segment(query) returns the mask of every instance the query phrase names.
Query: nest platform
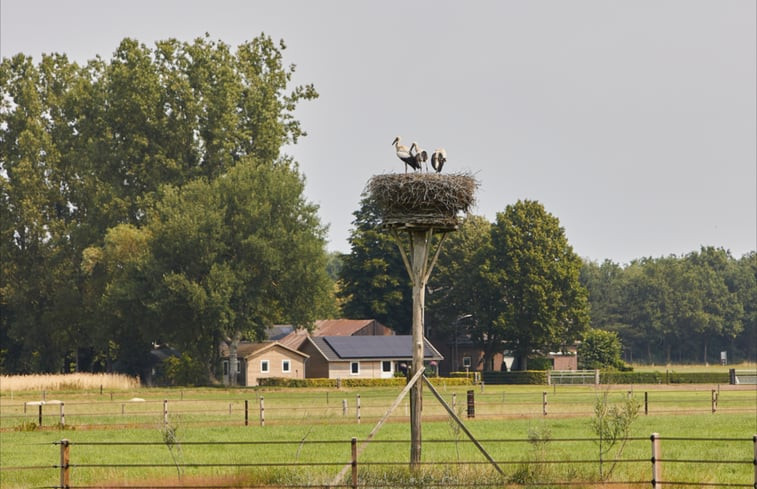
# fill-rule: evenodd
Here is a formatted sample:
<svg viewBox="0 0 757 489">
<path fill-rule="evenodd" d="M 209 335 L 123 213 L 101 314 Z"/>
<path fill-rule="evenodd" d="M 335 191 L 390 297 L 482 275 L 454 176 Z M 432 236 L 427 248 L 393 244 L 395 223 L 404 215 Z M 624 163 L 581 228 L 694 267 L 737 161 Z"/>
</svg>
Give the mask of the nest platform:
<svg viewBox="0 0 757 489">
<path fill-rule="evenodd" d="M 367 190 L 371 198 L 376 204 L 381 216 L 383 226 L 398 229 L 433 229 L 441 231 L 458 229 L 458 214 L 468 212 L 475 202 L 474 195 L 479 183 L 470 175 L 465 174 L 413 173 L 376 175 L 368 181 Z"/>
</svg>

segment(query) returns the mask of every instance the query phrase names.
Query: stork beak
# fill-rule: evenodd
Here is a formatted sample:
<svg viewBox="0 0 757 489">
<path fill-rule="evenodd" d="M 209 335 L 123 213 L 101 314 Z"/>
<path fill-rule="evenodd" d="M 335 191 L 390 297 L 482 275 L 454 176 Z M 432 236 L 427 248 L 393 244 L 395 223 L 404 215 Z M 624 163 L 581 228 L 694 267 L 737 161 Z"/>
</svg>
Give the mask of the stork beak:
<svg viewBox="0 0 757 489">
<path fill-rule="evenodd" d="M 391 144 L 393 145 L 396 144 L 399 139 L 399 138 L 396 137 Z"/>
</svg>

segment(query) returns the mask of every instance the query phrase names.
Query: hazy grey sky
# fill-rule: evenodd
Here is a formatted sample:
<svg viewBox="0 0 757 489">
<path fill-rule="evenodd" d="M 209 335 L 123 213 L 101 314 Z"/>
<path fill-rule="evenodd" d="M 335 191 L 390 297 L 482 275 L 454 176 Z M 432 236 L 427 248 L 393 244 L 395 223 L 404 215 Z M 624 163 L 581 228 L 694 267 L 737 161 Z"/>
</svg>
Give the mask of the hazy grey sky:
<svg viewBox="0 0 757 489">
<path fill-rule="evenodd" d="M 497 212 L 520 199 L 538 200 L 559 219 L 573 248 L 583 257 L 626 263 L 635 258 L 687 253 L 708 245 L 727 248 L 737 257 L 757 248 L 757 45 L 755 0 L 716 0 L 322 1 L 204 1 L 0 0 L 0 52 L 4 58 L 23 51 L 39 61 L 40 53 L 61 52 L 82 63 L 98 54 L 108 60 L 122 38 L 131 36 L 150 46 L 159 39 L 190 40 L 206 33 L 233 46 L 264 32 L 287 43 L 286 62 L 297 64 L 296 83 L 313 83 L 321 96 L 317 101 L 303 103 L 295 113 L 309 135 L 285 151 L 296 158 L 307 178 L 307 197 L 320 206 L 321 220 L 330 226 L 330 250 L 347 251 L 352 218 L 367 180 L 376 173 L 404 171 L 390 144 L 397 134 L 428 149 L 447 148 L 449 172 L 470 171 L 482 182 L 475 212 L 493 220 Z"/>
</svg>

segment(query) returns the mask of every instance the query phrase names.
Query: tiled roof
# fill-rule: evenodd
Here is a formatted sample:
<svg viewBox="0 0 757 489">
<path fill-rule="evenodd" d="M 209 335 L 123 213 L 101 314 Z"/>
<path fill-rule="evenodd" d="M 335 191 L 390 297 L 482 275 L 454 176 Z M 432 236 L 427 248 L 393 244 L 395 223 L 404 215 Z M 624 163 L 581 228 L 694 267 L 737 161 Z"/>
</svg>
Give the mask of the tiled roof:
<svg viewBox="0 0 757 489">
<path fill-rule="evenodd" d="M 402 336 L 311 336 L 310 340 L 328 361 L 361 359 L 360 360 L 386 359 L 399 360 L 412 360 L 412 336 L 404 335 Z M 424 338 L 424 360 L 442 360 L 443 356 L 431 344 L 428 340 Z"/>
<path fill-rule="evenodd" d="M 361 329 L 371 324 L 375 320 L 371 319 L 352 320 L 354 319 L 332 319 L 328 320 L 320 320 L 316 321 L 313 334 L 319 336 L 350 336 Z"/>
</svg>

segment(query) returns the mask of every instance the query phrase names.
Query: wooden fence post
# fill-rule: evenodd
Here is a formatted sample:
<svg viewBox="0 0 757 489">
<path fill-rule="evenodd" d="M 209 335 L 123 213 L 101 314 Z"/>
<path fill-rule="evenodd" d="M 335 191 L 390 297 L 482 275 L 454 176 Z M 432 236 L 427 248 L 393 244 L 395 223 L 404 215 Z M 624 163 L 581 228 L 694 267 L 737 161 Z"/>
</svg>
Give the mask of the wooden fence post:
<svg viewBox="0 0 757 489">
<path fill-rule="evenodd" d="M 716 413 L 717 407 L 717 394 L 716 390 L 713 389 L 711 392 L 711 409 L 713 414 Z"/>
<path fill-rule="evenodd" d="M 754 454 L 753 464 L 754 468 L 754 484 L 756 488 L 757 486 L 757 434 L 755 434 L 754 436 L 753 434 Z"/>
<path fill-rule="evenodd" d="M 453 392 L 452 395 L 451 408 L 452 406 L 453 411 L 456 411 L 456 393 Z"/>
<path fill-rule="evenodd" d="M 543 391 L 542 399 L 543 415 L 546 416 L 547 414 L 547 392 L 545 391 Z"/>
<path fill-rule="evenodd" d="M 661 449 L 659 435 L 658 433 L 652 433 L 651 437 L 652 447 L 652 455 L 651 459 L 652 463 L 652 487 L 657 488 L 662 486 L 662 468 L 660 460 L 661 453 Z"/>
<path fill-rule="evenodd" d="M 348 400 L 344 399 L 342 401 L 342 415 L 345 416 L 346 416 L 347 412 L 347 401 Z"/>
<path fill-rule="evenodd" d="M 163 405 L 163 420 L 164 426 L 168 426 L 168 400 L 164 398 Z"/>
<path fill-rule="evenodd" d="M 649 392 L 645 391 L 644 396 L 644 414 L 647 415 L 648 415 L 648 393 Z"/>
<path fill-rule="evenodd" d="M 467 393 L 467 417 L 470 418 L 474 418 L 475 416 L 475 404 L 474 391 L 472 390 L 468 390 Z"/>
<path fill-rule="evenodd" d="M 65 439 L 61 439 L 60 460 L 60 487 L 63 489 L 69 488 L 70 484 L 69 459 L 70 461 L 69 440 Z"/>
<path fill-rule="evenodd" d="M 352 469 L 352 488 L 357 489 L 358 485 L 358 477 L 357 454 L 357 438 L 353 437 L 351 440 L 351 455 L 352 459 L 351 463 Z"/>
<path fill-rule="evenodd" d="M 43 413 L 43 408 L 41 403 L 38 407 L 38 426 L 42 427 Z"/>
<path fill-rule="evenodd" d="M 65 403 L 61 402 L 60 407 L 60 423 L 61 427 L 65 427 L 65 421 L 64 404 Z"/>
<path fill-rule="evenodd" d="M 360 394 L 357 394 L 356 403 L 356 413 L 357 423 L 360 424 L 361 420 L 361 399 Z"/>
<path fill-rule="evenodd" d="M 259 403 L 260 401 L 260 427 L 264 426 L 265 422 L 265 416 L 264 411 L 265 413 L 264 402 L 264 397 L 260 395 Z"/>
<path fill-rule="evenodd" d="M 244 425 L 247 426 L 248 426 L 249 415 L 249 411 L 248 408 L 249 408 L 247 399 L 245 399 L 244 404 Z"/>
</svg>

